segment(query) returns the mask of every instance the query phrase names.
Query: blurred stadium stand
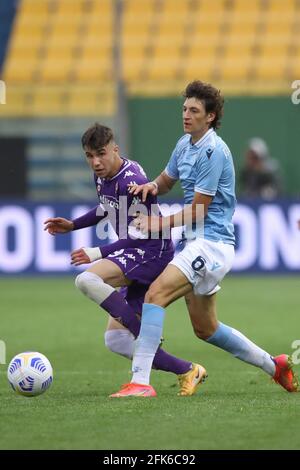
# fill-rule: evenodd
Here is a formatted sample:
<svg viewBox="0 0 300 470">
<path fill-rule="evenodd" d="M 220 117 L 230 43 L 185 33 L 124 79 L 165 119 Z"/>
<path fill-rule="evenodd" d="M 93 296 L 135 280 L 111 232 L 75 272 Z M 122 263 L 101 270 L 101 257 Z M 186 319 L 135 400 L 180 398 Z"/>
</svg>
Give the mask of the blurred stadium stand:
<svg viewBox="0 0 300 470">
<path fill-rule="evenodd" d="M 203 80 L 218 81 L 223 89 L 234 93 L 249 92 L 249 88 L 256 93 L 274 93 L 283 92 L 287 82 L 300 71 L 300 49 L 295 40 L 300 29 L 300 0 L 123 0 L 124 10 L 121 35 L 123 77 L 131 93 L 176 94 L 190 78 L 201 76 Z M 89 115 L 98 114 L 100 107 L 103 114 L 113 113 L 113 88 L 108 83 L 114 80 L 113 59 L 113 0 L 20 0 L 6 61 L 4 65 L 4 80 L 10 84 L 11 91 L 9 113 L 24 115 Z M 5 17 L 3 23 L 6 30 L 1 36 L 7 37 L 9 24 Z M 3 11 L 10 18 L 13 14 L 9 9 Z M 10 4 L 2 0 L 0 6 Z"/>
<path fill-rule="evenodd" d="M 67 0 L 60 1 L 52 0 L 20 0 L 18 12 L 10 42 L 8 54 L 4 67 L 4 80 L 10 84 L 8 95 L 10 106 L 6 107 L 7 114 L 24 116 L 91 115 L 98 114 L 100 108 L 102 114 L 111 114 L 113 110 L 113 88 L 107 81 L 111 76 L 111 1 Z"/>
<path fill-rule="evenodd" d="M 90 197 L 88 171 L 81 156 L 80 135 L 90 123 L 97 119 L 112 125 L 118 110 L 117 101 L 115 49 L 120 39 L 121 73 L 129 98 L 179 96 L 188 81 L 198 78 L 214 83 L 228 96 L 254 95 L 269 96 L 288 95 L 292 81 L 300 77 L 300 0 L 122 0 L 123 13 L 120 29 L 116 31 L 115 12 L 116 0 L 0 0 L 0 62 L 5 57 L 0 78 L 7 83 L 7 105 L 0 107 L 1 135 L 14 134 L 27 138 L 27 155 L 29 163 L 29 196 L 34 199 L 72 197 L 77 186 L 78 198 Z M 59 175 L 56 186 L 51 176 L 55 168 Z M 134 158 L 139 158 L 140 148 Z"/>
</svg>

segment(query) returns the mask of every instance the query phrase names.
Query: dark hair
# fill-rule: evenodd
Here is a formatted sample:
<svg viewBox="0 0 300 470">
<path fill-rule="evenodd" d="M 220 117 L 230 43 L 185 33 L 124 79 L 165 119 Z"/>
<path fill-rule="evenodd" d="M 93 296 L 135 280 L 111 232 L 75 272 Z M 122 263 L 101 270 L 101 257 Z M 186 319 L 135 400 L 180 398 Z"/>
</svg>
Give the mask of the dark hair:
<svg viewBox="0 0 300 470">
<path fill-rule="evenodd" d="M 111 129 L 96 122 L 94 125 L 87 129 L 83 135 L 81 140 L 83 148 L 87 147 L 93 150 L 98 150 L 104 147 L 114 139 L 113 133 Z"/>
<path fill-rule="evenodd" d="M 210 126 L 216 129 L 220 126 L 221 122 L 221 118 L 223 114 L 224 99 L 220 91 L 211 85 L 212 84 L 205 83 L 199 80 L 197 80 L 188 84 L 183 94 L 184 98 L 195 98 L 203 102 L 207 114 L 208 113 L 215 113 L 215 118 L 212 122 Z"/>
</svg>

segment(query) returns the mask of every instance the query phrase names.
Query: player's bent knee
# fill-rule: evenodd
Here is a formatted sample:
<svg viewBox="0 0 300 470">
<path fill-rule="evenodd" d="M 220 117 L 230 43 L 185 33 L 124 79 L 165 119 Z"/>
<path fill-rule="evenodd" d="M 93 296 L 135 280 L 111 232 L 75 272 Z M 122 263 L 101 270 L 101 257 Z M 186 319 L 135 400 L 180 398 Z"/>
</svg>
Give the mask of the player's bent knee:
<svg viewBox="0 0 300 470">
<path fill-rule="evenodd" d="M 200 329 L 194 328 L 194 333 L 196 336 L 198 338 L 202 340 L 206 340 L 212 335 L 207 334 L 205 331 Z"/>
<path fill-rule="evenodd" d="M 75 284 L 78 289 L 85 295 L 99 305 L 113 293 L 115 289 L 111 286 L 105 283 L 99 276 L 91 272 L 87 271 L 80 274 L 76 277 Z"/>
<path fill-rule="evenodd" d="M 193 327 L 194 333 L 199 339 L 206 341 L 208 339 L 215 333 L 216 329 L 215 327 L 206 327 L 208 328 L 196 327 L 195 326 Z"/>
<path fill-rule="evenodd" d="M 78 275 L 75 280 L 75 285 L 80 291 L 86 295 L 88 291 L 88 285 L 89 285 L 87 277 L 84 275 L 86 274 L 85 272 Z"/>
<path fill-rule="evenodd" d="M 165 298 L 163 290 L 158 287 L 159 288 L 155 287 L 151 288 L 151 285 L 145 296 L 145 302 L 148 303 L 154 304 L 161 305 L 163 306 Z"/>
<path fill-rule="evenodd" d="M 110 351 L 121 355 L 128 358 L 132 358 L 133 354 L 134 347 L 134 343 L 135 339 L 133 334 L 130 331 L 122 329 L 115 329 L 111 330 L 107 330 L 104 335 L 104 339 L 105 345 Z"/>
<path fill-rule="evenodd" d="M 111 352 L 115 352 L 118 353 L 118 345 L 119 333 L 118 335 L 119 330 L 109 330 L 104 333 L 104 341 L 106 348 L 110 350 Z"/>
</svg>

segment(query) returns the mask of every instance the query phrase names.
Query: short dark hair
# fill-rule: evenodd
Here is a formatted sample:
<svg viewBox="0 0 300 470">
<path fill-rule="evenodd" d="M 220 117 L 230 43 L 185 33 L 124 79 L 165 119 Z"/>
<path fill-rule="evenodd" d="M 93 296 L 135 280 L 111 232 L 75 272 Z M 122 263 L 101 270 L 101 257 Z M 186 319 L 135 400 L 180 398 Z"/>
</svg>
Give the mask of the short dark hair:
<svg viewBox="0 0 300 470">
<path fill-rule="evenodd" d="M 111 129 L 96 122 L 94 125 L 87 129 L 83 135 L 81 140 L 83 148 L 87 147 L 93 150 L 98 150 L 102 148 L 111 142 L 114 138 L 112 129 Z"/>
<path fill-rule="evenodd" d="M 215 118 L 212 122 L 210 126 L 216 129 L 220 127 L 223 114 L 224 99 L 220 91 L 208 83 L 205 83 L 199 80 L 197 80 L 188 84 L 183 94 L 184 98 L 195 98 L 203 102 L 205 107 L 206 113 L 215 113 Z"/>
</svg>

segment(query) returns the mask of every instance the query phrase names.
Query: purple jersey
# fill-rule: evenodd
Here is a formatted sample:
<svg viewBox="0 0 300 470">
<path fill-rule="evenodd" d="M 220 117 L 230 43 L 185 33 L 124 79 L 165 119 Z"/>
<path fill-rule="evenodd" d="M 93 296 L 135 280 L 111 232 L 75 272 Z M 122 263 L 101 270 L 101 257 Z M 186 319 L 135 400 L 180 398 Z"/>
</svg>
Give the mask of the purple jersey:
<svg viewBox="0 0 300 470">
<path fill-rule="evenodd" d="M 141 233 L 134 228 L 132 223 L 133 219 L 133 214 L 138 211 L 142 211 L 146 214 L 150 215 L 152 207 L 152 212 L 157 215 L 161 215 L 157 203 L 157 197 L 149 194 L 145 203 L 142 203 L 140 196 L 134 196 L 129 193 L 129 184 L 136 184 L 138 185 L 147 183 L 149 181 L 142 167 L 136 162 L 123 158 L 123 163 L 115 176 L 109 179 L 94 176 L 97 192 L 101 208 L 103 209 L 103 213 L 107 212 L 107 217 L 110 221 L 115 231 L 120 239 L 128 238 L 128 227 L 130 226 L 129 234 L 134 238 L 144 238 Z"/>
<path fill-rule="evenodd" d="M 146 201 L 142 204 L 140 196 L 134 196 L 130 194 L 128 185 L 133 184 L 143 184 L 149 181 L 142 167 L 136 162 L 123 158 L 123 163 L 118 173 L 113 177 L 109 179 L 101 178 L 94 175 L 97 192 L 100 204 L 113 226 L 120 239 L 112 245 L 115 251 L 110 250 L 110 245 L 100 248 L 103 253 L 103 255 L 118 265 L 128 279 L 144 284 L 149 285 L 163 270 L 173 257 L 174 252 L 172 240 L 139 238 L 142 235 L 132 226 L 128 229 L 133 220 L 133 214 L 139 210 L 150 215 L 152 210 L 156 215 L 161 215 L 157 203 L 157 197 L 149 194 Z"/>
<path fill-rule="evenodd" d="M 110 179 L 101 178 L 94 175 L 95 182 L 101 210 L 97 207 L 73 221 L 75 230 L 94 225 L 106 218 L 111 222 L 116 232 L 119 236 L 119 241 L 100 247 L 102 257 L 108 259 L 118 265 L 121 270 L 128 279 L 132 280 L 133 284 L 129 290 L 128 294 L 136 292 L 136 297 L 140 304 L 143 297 L 135 288 L 136 282 L 140 285 L 149 286 L 164 269 L 174 256 L 173 240 L 160 238 L 146 238 L 130 224 L 133 219 L 133 214 L 138 211 L 150 215 L 151 210 L 157 215 L 161 215 L 157 203 L 157 196 L 148 195 L 146 203 L 142 204 L 139 196 L 134 196 L 129 193 L 128 184 L 143 184 L 149 182 L 139 163 L 123 158 L 123 162 L 117 174 Z"/>
</svg>

